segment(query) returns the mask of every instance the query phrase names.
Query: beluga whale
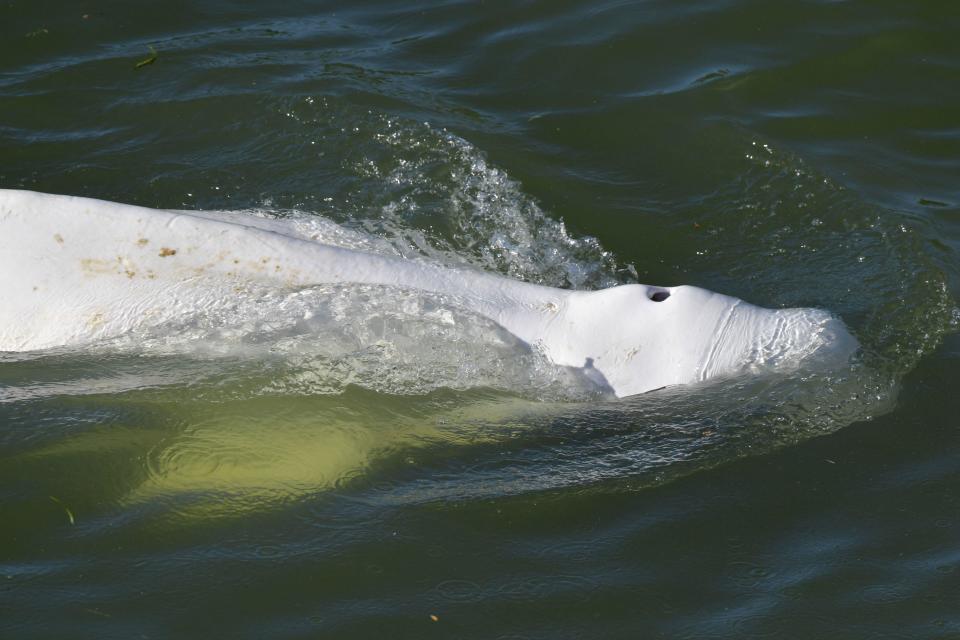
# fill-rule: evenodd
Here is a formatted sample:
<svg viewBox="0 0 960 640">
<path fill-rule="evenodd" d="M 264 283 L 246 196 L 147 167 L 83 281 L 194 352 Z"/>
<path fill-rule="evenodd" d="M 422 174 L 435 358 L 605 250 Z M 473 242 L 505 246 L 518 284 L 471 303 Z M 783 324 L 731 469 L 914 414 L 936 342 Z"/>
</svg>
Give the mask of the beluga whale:
<svg viewBox="0 0 960 640">
<path fill-rule="evenodd" d="M 671 386 L 698 383 L 767 369 L 795 366 L 812 358 L 847 361 L 859 346 L 840 319 L 825 310 L 812 308 L 768 309 L 698 287 L 627 284 L 594 291 L 560 289 L 517 280 L 471 267 L 455 267 L 330 245 L 292 232 L 281 221 L 228 212 L 161 210 L 85 198 L 17 190 L 0 191 L 0 352 L 25 352 L 87 345 L 149 326 L 158 326 L 199 310 L 226 307 L 231 299 L 251 288 L 294 290 L 326 284 L 380 285 L 447 296 L 467 310 L 486 317 L 556 365 L 578 369 L 620 398 Z"/>
</svg>

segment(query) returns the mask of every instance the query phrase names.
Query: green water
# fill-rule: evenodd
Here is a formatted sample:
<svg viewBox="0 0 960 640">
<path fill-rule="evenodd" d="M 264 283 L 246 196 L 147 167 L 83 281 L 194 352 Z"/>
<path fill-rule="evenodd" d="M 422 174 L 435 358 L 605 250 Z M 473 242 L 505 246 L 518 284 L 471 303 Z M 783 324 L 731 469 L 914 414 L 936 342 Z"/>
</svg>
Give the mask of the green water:
<svg viewBox="0 0 960 640">
<path fill-rule="evenodd" d="M 767 306 L 817 306 L 841 315 L 863 347 L 848 369 L 826 373 L 799 370 L 614 401 L 582 385 L 489 325 L 429 298 L 357 287 L 320 292 L 317 321 L 293 331 L 283 297 L 230 319 L 201 318 L 87 348 L 0 357 L 0 638 L 960 638 L 960 436 L 956 427 L 960 342 L 956 336 L 960 233 L 960 9 L 951 2 L 705 2 L 345 3 L 30 3 L 13 0 L 0 5 L 0 185 L 167 208 L 222 209 L 277 216 L 370 250 L 478 267 L 553 286 L 596 288 L 623 282 L 699 285 Z"/>
</svg>

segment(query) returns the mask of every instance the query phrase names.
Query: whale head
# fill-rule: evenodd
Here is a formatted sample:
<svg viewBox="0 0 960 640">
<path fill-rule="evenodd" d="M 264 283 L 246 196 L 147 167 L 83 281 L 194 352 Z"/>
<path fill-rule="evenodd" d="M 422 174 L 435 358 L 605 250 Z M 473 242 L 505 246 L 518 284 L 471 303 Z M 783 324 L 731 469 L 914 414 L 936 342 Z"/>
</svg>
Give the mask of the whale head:
<svg viewBox="0 0 960 640">
<path fill-rule="evenodd" d="M 845 363 L 858 347 L 857 342 L 838 318 L 823 310 L 812 308 L 768 309 L 756 306 L 739 299 L 691 286 L 661 287 L 642 285 L 626 285 L 593 292 L 577 292 L 571 299 L 565 322 L 552 326 L 544 342 L 549 354 L 557 362 L 591 369 L 600 374 L 618 398 L 674 385 L 695 383 L 751 372 L 788 369 L 808 362 Z"/>
</svg>

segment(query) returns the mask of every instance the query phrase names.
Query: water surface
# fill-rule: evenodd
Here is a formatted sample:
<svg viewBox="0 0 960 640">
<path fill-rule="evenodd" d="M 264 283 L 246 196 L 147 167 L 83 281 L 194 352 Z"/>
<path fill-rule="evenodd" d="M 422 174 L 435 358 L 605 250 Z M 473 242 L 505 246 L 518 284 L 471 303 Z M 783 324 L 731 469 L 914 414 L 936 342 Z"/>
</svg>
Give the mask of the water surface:
<svg viewBox="0 0 960 640">
<path fill-rule="evenodd" d="M 954 383 L 960 371 L 956 308 L 960 157 L 960 13 L 944 2 L 527 2 L 509 6 L 480 3 L 29 3 L 13 0 L 0 9 L 0 185 L 176 209 L 218 209 L 283 219 L 303 232 L 369 251 L 473 266 L 552 286 L 592 289 L 628 282 L 698 285 L 771 307 L 814 306 L 840 315 L 863 346 L 850 367 L 829 371 L 799 370 L 612 400 L 449 301 L 372 287 L 330 287 L 238 303 L 230 316 L 211 314 L 84 348 L 0 356 L 0 635 L 20 638 L 125 637 L 798 638 L 960 636 L 960 483 Z"/>
</svg>

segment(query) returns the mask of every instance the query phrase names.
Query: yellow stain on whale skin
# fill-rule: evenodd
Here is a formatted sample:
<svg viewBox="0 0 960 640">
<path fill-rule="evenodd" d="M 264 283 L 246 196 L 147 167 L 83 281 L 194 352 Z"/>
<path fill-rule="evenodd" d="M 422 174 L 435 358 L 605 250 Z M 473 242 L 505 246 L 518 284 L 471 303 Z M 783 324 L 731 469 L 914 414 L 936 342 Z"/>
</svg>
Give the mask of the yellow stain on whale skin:
<svg viewBox="0 0 960 640">
<path fill-rule="evenodd" d="M 81 270 L 83 274 L 88 276 L 103 275 L 124 275 L 129 279 L 133 278 L 137 275 L 136 266 L 128 257 L 117 255 L 113 261 L 96 258 L 84 258 L 80 259 Z"/>
<path fill-rule="evenodd" d="M 87 317 L 87 325 L 90 330 L 95 330 L 102 326 L 105 322 L 105 318 L 103 312 L 96 312 Z"/>
<path fill-rule="evenodd" d="M 136 276 L 136 266 L 130 259 L 124 256 L 116 256 L 113 261 L 96 258 L 84 258 L 80 259 L 80 264 L 82 272 L 87 276 L 116 274 L 125 276 L 132 279 Z"/>
<path fill-rule="evenodd" d="M 162 247 L 159 252 L 159 257 L 168 257 L 176 255 L 177 251 L 178 250 L 166 247 Z"/>
<path fill-rule="evenodd" d="M 96 275 L 113 273 L 115 269 L 114 264 L 110 261 L 94 258 L 83 258 L 80 261 L 82 271 L 88 275 Z"/>
</svg>

